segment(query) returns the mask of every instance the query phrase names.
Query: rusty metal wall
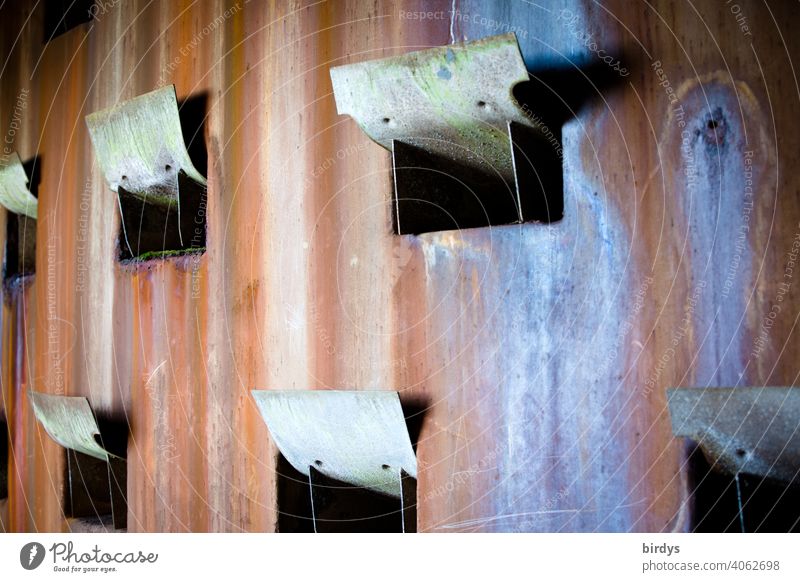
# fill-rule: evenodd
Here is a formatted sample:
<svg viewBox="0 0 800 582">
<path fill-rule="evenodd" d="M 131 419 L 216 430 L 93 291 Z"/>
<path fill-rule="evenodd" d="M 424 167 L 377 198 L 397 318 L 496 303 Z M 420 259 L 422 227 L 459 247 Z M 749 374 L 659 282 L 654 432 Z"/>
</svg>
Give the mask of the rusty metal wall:
<svg viewBox="0 0 800 582">
<path fill-rule="evenodd" d="M 738 15 L 726 3 L 602 3 L 318 1 L 314 2 L 108 0 L 97 4 L 94 20 L 42 45 L 42 5 L 3 4 L 0 112 L 4 133 L 24 160 L 39 156 L 42 172 L 35 279 L 19 289 L 3 289 L 2 392 L 11 438 L 9 498 L 0 515 L 6 531 L 62 531 L 69 527 L 61 512 L 62 454 L 35 422 L 24 391 L 86 395 L 98 412 L 126 417 L 132 429 L 128 455 L 129 531 L 273 531 L 277 525 L 275 451 L 249 392 L 253 388 L 398 389 L 406 406 L 420 411 L 418 513 L 420 531 L 685 531 L 691 524 L 685 445 L 670 433 L 664 390 L 671 385 L 794 385 L 798 375 L 797 293 L 788 261 L 799 231 L 796 112 L 800 95 L 793 63 L 800 47 L 789 29 L 798 16 L 796 5 L 737 0 Z M 337 116 L 328 71 L 331 66 L 515 30 L 531 74 L 560 84 L 569 112 L 563 127 L 565 219 L 557 223 L 397 237 L 391 234 L 389 156 L 348 118 Z M 208 154 L 208 251 L 202 256 L 123 267 L 114 260 L 118 221 L 116 201 L 96 165 L 83 116 L 172 82 L 179 98 L 206 97 L 205 141 Z"/>
</svg>

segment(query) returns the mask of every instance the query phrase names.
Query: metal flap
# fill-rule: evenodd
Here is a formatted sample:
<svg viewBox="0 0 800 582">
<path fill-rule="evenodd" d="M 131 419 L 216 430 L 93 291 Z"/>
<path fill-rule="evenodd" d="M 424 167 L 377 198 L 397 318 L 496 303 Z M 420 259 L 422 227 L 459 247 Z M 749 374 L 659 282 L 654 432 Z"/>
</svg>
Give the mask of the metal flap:
<svg viewBox="0 0 800 582">
<path fill-rule="evenodd" d="M 88 401 L 85 397 L 75 397 L 46 394 L 28 390 L 28 395 L 36 417 L 50 436 L 62 446 L 105 461 L 109 461 L 111 457 L 117 457 L 107 451 L 97 442 L 96 438 L 100 433 L 96 420 Z"/>
<path fill-rule="evenodd" d="M 153 202 L 169 203 L 177 200 L 178 174 L 181 170 L 190 178 L 202 186 L 206 186 L 206 179 L 196 170 L 191 161 L 183 138 L 174 85 L 170 85 L 87 116 L 86 121 L 99 164 L 111 189 L 116 192 L 120 186 L 127 192 Z"/>
<path fill-rule="evenodd" d="M 330 71 L 338 112 L 352 116 L 366 134 L 385 148 L 390 149 L 392 140 L 399 140 L 450 160 L 499 173 L 508 183 L 513 183 L 514 173 L 508 134 L 508 123 L 513 121 L 532 128 L 536 127 L 514 99 L 512 92 L 515 85 L 529 78 L 515 35 L 510 33 L 472 42 L 443 46 L 389 58 L 336 67 Z"/>
<path fill-rule="evenodd" d="M 800 468 L 800 388 L 788 387 L 765 387 L 761 388 L 681 388 L 667 390 L 673 433 L 677 436 L 688 437 L 698 442 L 706 455 L 722 470 L 731 474 L 742 472 L 789 482 L 798 480 Z"/>
<path fill-rule="evenodd" d="M 286 391 L 254 390 L 252 394 L 276 444 L 289 463 L 301 473 L 308 475 L 310 467 L 331 478 L 395 497 L 401 496 L 401 469 L 414 478 L 417 473 L 417 465 L 398 394 L 390 391 L 330 391 L 326 390 Z"/>
<path fill-rule="evenodd" d="M 28 189 L 28 178 L 17 153 L 13 152 L 0 158 L 0 203 L 9 211 L 37 219 L 38 201 Z"/>
</svg>

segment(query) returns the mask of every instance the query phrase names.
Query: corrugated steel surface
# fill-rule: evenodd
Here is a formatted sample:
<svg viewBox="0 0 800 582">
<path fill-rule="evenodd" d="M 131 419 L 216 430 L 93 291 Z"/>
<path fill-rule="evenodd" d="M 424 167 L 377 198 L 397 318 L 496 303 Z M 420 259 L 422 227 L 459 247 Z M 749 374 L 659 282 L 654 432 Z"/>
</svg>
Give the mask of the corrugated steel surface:
<svg viewBox="0 0 800 582">
<path fill-rule="evenodd" d="M 2 124 L 24 161 L 38 154 L 42 167 L 35 282 L 3 296 L 2 391 L 12 439 L 9 498 L 2 525 L 10 531 L 67 529 L 60 508 L 63 455 L 34 420 L 25 390 L 88 396 L 94 409 L 129 419 L 129 531 L 271 531 L 276 527 L 275 450 L 250 394 L 251 388 L 392 389 L 424 413 L 418 446 L 420 531 L 682 530 L 689 527 L 684 446 L 671 436 L 664 389 L 671 385 L 793 385 L 798 373 L 797 294 L 787 261 L 800 230 L 796 132 L 798 40 L 788 32 L 797 7 L 739 1 L 753 33 L 746 35 L 724 4 L 577 2 L 550 8 L 523 2 L 261 2 L 110 0 L 93 21 L 41 45 L 42 10 L 4 4 L 2 10 Z M 563 128 L 565 219 L 557 224 L 513 226 L 401 238 L 391 235 L 389 155 L 365 136 L 351 119 L 337 116 L 328 71 L 331 66 L 505 32 L 515 27 L 528 67 L 562 83 L 572 111 Z M 180 99 L 204 95 L 207 113 L 203 137 L 208 150 L 208 250 L 204 255 L 133 267 L 114 262 L 118 221 L 116 201 L 95 164 L 84 116 L 172 82 Z M 597 47 L 624 63 L 628 76 L 603 70 Z M 577 71 L 591 64 L 606 74 L 596 91 Z M 409 16 L 420 9 L 435 13 L 423 21 Z"/>
</svg>

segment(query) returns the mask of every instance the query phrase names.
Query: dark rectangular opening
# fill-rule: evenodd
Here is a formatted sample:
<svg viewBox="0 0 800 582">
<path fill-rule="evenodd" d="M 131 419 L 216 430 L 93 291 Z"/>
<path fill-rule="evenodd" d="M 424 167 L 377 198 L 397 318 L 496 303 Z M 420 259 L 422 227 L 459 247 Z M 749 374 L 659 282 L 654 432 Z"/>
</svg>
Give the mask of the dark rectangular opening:
<svg viewBox="0 0 800 582">
<path fill-rule="evenodd" d="M 542 138 L 537 131 L 516 123 L 510 123 L 508 127 L 510 154 L 513 160 L 514 180 L 507 180 L 493 168 L 471 166 L 434 154 L 419 147 L 397 140 L 393 142 L 394 189 L 393 206 L 393 221 L 395 234 L 410 234 L 516 224 L 527 222 L 554 222 L 563 218 L 563 180 L 560 150 Z"/>
<path fill-rule="evenodd" d="M 36 234 L 37 220 L 7 210 L 6 245 L 4 267 L 4 283 L 9 284 L 22 277 L 35 274 Z"/>
<path fill-rule="evenodd" d="M 4 254 L 3 281 L 5 286 L 12 285 L 20 279 L 35 273 L 37 221 L 25 215 L 7 211 L 6 234 L 6 245 Z M 28 189 L 33 196 L 38 199 L 38 192 L 41 179 L 41 157 L 37 155 L 22 164 L 28 180 Z"/>
<path fill-rule="evenodd" d="M 563 176 L 560 126 L 552 141 L 545 140 L 534 130 L 512 121 L 509 126 L 514 159 L 514 164 L 523 222 L 533 222 L 549 223 L 561 220 L 564 212 L 563 189 Z"/>
<path fill-rule="evenodd" d="M 736 477 L 721 473 L 713 469 L 699 448 L 692 452 L 689 461 L 690 478 L 693 494 L 692 531 L 704 533 L 715 533 L 758 532 L 791 533 L 800 531 L 800 487 L 750 474 L 740 473 L 738 477 L 738 487 Z"/>
<path fill-rule="evenodd" d="M 69 30 L 92 20 L 92 11 L 95 0 L 45 0 L 44 5 L 44 37 L 43 41 L 46 43 Z"/>
<path fill-rule="evenodd" d="M 310 476 L 298 472 L 280 453 L 277 465 L 278 531 L 285 533 L 310 533 L 316 531 L 320 533 L 396 533 L 416 531 L 416 480 L 404 475 L 403 480 L 403 500 L 394 498 L 327 477 L 312 467 L 309 467 Z"/>
<path fill-rule="evenodd" d="M 98 442 L 108 451 L 115 455 L 109 462 L 69 449 L 65 449 L 66 455 L 64 489 L 64 514 L 69 520 L 71 532 L 85 532 L 125 530 L 127 526 L 127 468 L 125 459 L 127 444 L 127 423 L 98 419 L 101 436 L 97 437 Z"/>
<path fill-rule="evenodd" d="M 515 185 L 509 184 L 498 175 L 485 172 L 436 155 L 418 147 L 395 140 L 393 144 L 394 188 L 393 222 L 396 234 L 418 234 L 429 232 L 464 229 L 519 222 Z"/>
<path fill-rule="evenodd" d="M 8 497 L 8 476 L 9 454 L 9 441 L 8 426 L 4 418 L 0 417 L 0 499 L 4 499 Z"/>
<path fill-rule="evenodd" d="M 167 202 L 162 199 L 149 199 L 132 194 L 120 187 L 118 194 L 121 216 L 121 226 L 118 244 L 120 261 L 138 260 L 142 261 L 157 258 L 204 252 L 206 244 L 206 189 L 187 177 L 180 171 L 177 178 L 179 202 L 174 200 Z"/>
<path fill-rule="evenodd" d="M 309 478 L 298 471 L 279 452 L 276 465 L 277 483 L 277 500 L 278 514 L 277 531 L 283 533 L 314 533 L 309 482 Z"/>
</svg>

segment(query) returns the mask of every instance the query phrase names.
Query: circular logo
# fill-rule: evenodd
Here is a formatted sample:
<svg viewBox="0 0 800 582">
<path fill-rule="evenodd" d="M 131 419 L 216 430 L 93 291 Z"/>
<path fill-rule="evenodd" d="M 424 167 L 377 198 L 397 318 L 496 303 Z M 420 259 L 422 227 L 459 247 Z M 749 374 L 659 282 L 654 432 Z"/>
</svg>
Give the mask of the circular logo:
<svg viewBox="0 0 800 582">
<path fill-rule="evenodd" d="M 30 542 L 23 546 L 20 552 L 20 562 L 23 568 L 27 570 L 33 570 L 40 566 L 45 557 L 45 549 L 43 545 L 37 542 Z"/>
</svg>

